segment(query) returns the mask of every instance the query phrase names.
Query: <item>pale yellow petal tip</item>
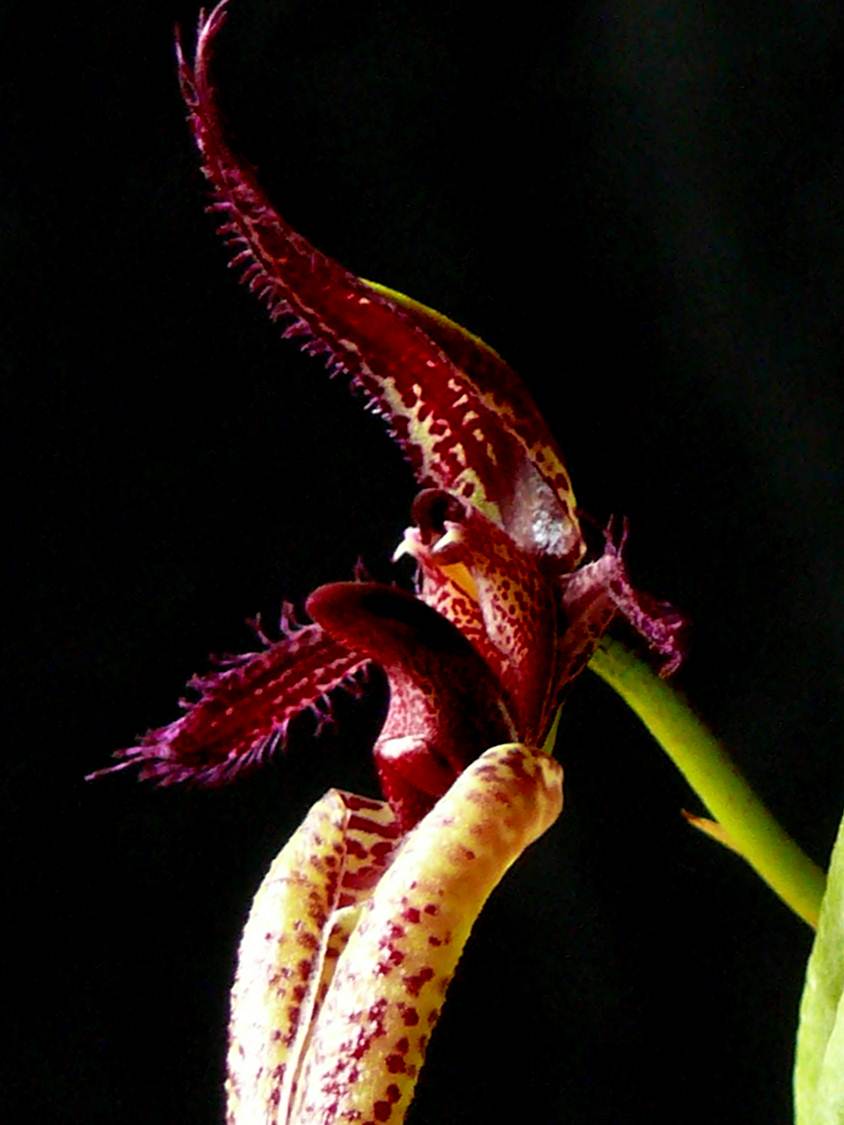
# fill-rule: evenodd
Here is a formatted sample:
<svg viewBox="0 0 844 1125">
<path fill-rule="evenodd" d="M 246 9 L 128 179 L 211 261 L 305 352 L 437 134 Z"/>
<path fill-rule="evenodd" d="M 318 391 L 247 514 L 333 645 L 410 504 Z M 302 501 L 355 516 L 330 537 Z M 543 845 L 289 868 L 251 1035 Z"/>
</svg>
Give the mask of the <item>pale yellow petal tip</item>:
<svg viewBox="0 0 844 1125">
<path fill-rule="evenodd" d="M 527 822 L 532 821 L 530 840 L 537 839 L 559 816 L 563 806 L 563 770 L 561 764 L 543 749 L 513 742 L 490 748 L 464 772 L 449 792 L 456 797 L 464 791 L 484 792 L 499 804 L 517 801 L 524 804 Z"/>
<path fill-rule="evenodd" d="M 462 545 L 465 541 L 465 536 L 460 526 L 447 520 L 445 525 L 446 529 L 433 546 L 433 550 L 440 553 L 444 551 L 449 547 L 456 545 Z"/>
<path fill-rule="evenodd" d="M 725 847 L 740 855 L 742 854 L 732 839 L 721 825 L 712 819 L 695 815 L 686 810 L 681 810 L 683 816 L 688 823 L 701 832 Z"/>
<path fill-rule="evenodd" d="M 392 554 L 391 561 L 395 563 L 405 556 L 416 558 L 418 554 L 418 532 L 416 528 L 407 528 L 404 533 L 403 537 Z"/>
</svg>

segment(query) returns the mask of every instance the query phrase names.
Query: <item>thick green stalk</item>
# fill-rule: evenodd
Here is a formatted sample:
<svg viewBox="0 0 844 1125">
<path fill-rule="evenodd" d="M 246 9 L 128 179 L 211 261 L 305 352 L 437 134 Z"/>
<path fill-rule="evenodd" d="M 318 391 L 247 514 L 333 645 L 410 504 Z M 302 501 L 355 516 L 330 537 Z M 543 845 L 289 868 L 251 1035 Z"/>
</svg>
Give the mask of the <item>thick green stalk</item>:
<svg viewBox="0 0 844 1125">
<path fill-rule="evenodd" d="M 825 885 L 824 873 L 783 830 L 743 778 L 721 744 L 695 714 L 683 696 L 616 640 L 605 639 L 588 666 L 616 691 L 634 711 L 676 765 L 717 822 L 730 844 L 797 915 L 816 928 Z"/>
</svg>

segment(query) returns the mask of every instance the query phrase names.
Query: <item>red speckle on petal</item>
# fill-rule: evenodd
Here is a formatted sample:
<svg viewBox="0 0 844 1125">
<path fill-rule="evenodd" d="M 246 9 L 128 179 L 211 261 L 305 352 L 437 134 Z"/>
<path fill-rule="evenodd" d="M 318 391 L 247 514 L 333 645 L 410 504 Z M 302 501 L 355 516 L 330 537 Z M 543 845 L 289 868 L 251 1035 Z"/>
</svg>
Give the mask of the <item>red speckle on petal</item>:
<svg viewBox="0 0 844 1125">
<path fill-rule="evenodd" d="M 365 798 L 355 794 L 346 793 L 344 797 L 345 802 L 349 808 L 353 811 L 367 810 L 379 812 L 382 808 L 382 803 L 376 800 Z"/>
<path fill-rule="evenodd" d="M 399 1007 L 404 1025 L 408 1027 L 416 1026 L 419 1021 L 419 1015 L 415 1008 L 407 1005 L 399 1005 Z"/>
<path fill-rule="evenodd" d="M 381 1122 L 385 1122 L 390 1118 L 392 1111 L 392 1105 L 387 1101 L 376 1101 L 373 1107 L 373 1113 L 376 1121 Z"/>
<path fill-rule="evenodd" d="M 425 966 L 415 974 L 404 976 L 403 981 L 408 992 L 414 996 L 418 996 L 423 986 L 435 977 L 434 970 L 429 966 Z"/>
<path fill-rule="evenodd" d="M 361 842 L 353 837 L 349 836 L 346 842 L 346 848 L 349 855 L 355 858 L 362 859 L 366 859 L 368 855 L 368 851 Z"/>
<path fill-rule="evenodd" d="M 368 1014 L 370 1020 L 379 1023 L 381 1022 L 388 1006 L 388 1002 L 386 998 L 381 998 L 371 1005 Z"/>
<path fill-rule="evenodd" d="M 383 824 L 373 819 L 353 814 L 349 819 L 347 833 L 360 832 L 367 834 L 374 834 L 395 841 L 397 834 L 396 827 L 392 824 Z"/>
</svg>

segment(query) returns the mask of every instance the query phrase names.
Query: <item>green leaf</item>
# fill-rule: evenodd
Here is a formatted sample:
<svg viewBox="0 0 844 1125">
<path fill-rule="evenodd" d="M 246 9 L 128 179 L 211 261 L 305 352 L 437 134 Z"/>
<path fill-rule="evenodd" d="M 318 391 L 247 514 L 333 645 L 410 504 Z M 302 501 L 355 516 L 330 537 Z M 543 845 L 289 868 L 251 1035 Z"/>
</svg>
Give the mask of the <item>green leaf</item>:
<svg viewBox="0 0 844 1125">
<path fill-rule="evenodd" d="M 801 1004 L 795 1073 L 796 1125 L 844 1125 L 844 820 L 842 820 L 831 861 L 826 892 L 822 903 L 818 930 L 808 965 L 805 986 Z"/>
</svg>

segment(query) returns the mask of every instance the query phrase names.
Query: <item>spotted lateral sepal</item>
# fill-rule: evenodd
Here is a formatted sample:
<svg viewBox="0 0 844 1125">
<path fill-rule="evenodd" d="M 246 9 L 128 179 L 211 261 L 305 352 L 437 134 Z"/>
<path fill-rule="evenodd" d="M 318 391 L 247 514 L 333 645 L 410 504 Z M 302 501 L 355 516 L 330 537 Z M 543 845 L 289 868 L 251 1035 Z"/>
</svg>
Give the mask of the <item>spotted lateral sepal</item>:
<svg viewBox="0 0 844 1125">
<path fill-rule="evenodd" d="M 315 1026 L 300 1077 L 294 1115 L 297 1125 L 357 1122 L 363 1125 L 402 1123 L 448 988 L 469 933 L 489 894 L 521 852 L 553 823 L 562 808 L 562 770 L 548 755 L 516 743 L 492 748 L 475 761 L 407 838 L 365 905 L 338 963 Z M 506 973 L 502 972 L 496 987 L 506 987 Z"/>
<path fill-rule="evenodd" d="M 361 904 L 369 897 L 393 855 L 400 834 L 388 804 L 332 789 L 314 807 L 275 860 L 257 892 L 241 940 L 236 977 L 231 996 L 227 1084 L 227 1122 L 231 1125 L 279 1125 L 300 1120 L 291 1114 L 301 1066 L 338 959 L 355 924 Z"/>
<path fill-rule="evenodd" d="M 231 1010 L 227 1092 L 227 1125 L 333 1125 L 353 1121 L 366 1125 L 403 1120 L 453 973 L 472 927 L 490 893 L 522 851 L 553 823 L 562 808 L 562 770 L 550 756 L 517 743 L 486 750 L 464 773 L 419 825 L 400 843 L 397 825 L 387 804 L 332 790 L 319 801 L 278 856 L 256 895 L 241 942 Z"/>
</svg>

